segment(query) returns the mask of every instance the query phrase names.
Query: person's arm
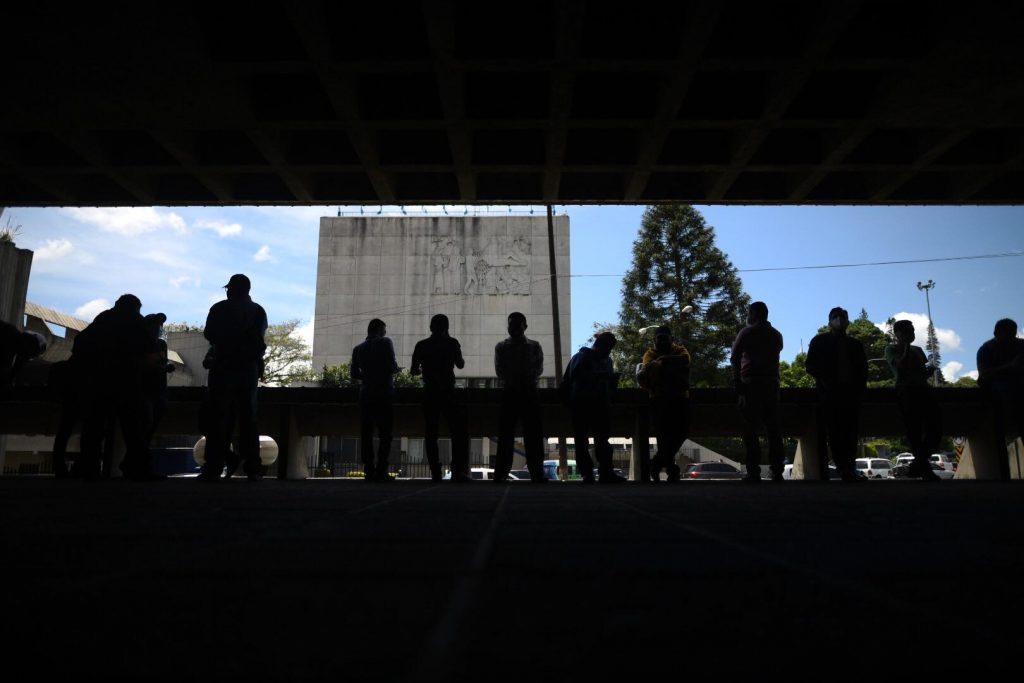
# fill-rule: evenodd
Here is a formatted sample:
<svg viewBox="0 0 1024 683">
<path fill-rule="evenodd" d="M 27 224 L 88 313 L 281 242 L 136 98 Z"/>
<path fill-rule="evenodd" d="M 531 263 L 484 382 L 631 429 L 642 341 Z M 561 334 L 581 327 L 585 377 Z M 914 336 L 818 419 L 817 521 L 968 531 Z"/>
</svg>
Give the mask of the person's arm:
<svg viewBox="0 0 1024 683">
<path fill-rule="evenodd" d="M 421 374 L 422 354 L 422 346 L 423 342 L 421 341 L 415 345 L 411 360 L 410 373 L 413 376 L 417 376 Z"/>
<path fill-rule="evenodd" d="M 461 370 L 465 367 L 465 361 L 462 354 L 461 350 L 461 346 L 458 340 L 453 339 L 454 353 L 454 363 L 457 368 Z"/>
<path fill-rule="evenodd" d="M 390 361 L 390 373 L 393 375 L 400 373 L 400 369 L 397 363 L 396 355 L 392 340 L 387 337 L 383 337 L 386 344 L 386 351 Z"/>
<path fill-rule="evenodd" d="M 905 352 L 901 353 L 896 345 L 891 344 L 886 346 L 884 353 L 884 357 L 889 367 L 894 379 L 899 379 L 899 369 L 904 362 Z"/>
<path fill-rule="evenodd" d="M 814 337 L 809 344 L 805 363 L 805 367 L 808 373 L 817 380 L 821 380 L 822 371 L 821 362 L 821 351 L 820 347 L 821 343 L 818 337 Z"/>
<path fill-rule="evenodd" d="M 535 353 L 533 359 L 534 364 L 532 369 L 533 375 L 533 379 L 538 379 L 543 374 L 544 358 L 543 350 L 540 344 L 535 342 Z"/>
<path fill-rule="evenodd" d="M 360 355 L 360 350 L 358 346 L 354 348 L 350 365 L 350 373 L 353 380 L 361 381 L 363 378 Z"/>
<path fill-rule="evenodd" d="M 743 348 L 745 344 L 747 335 L 747 328 L 743 328 L 737 335 L 732 346 L 730 360 L 730 364 L 732 371 L 734 386 L 738 391 L 742 388 L 741 375 L 741 363 Z"/>
<path fill-rule="evenodd" d="M 500 380 L 504 381 L 505 377 L 504 368 L 501 350 L 502 348 L 502 341 L 495 345 L 494 358 L 494 364 L 496 377 Z"/>
</svg>

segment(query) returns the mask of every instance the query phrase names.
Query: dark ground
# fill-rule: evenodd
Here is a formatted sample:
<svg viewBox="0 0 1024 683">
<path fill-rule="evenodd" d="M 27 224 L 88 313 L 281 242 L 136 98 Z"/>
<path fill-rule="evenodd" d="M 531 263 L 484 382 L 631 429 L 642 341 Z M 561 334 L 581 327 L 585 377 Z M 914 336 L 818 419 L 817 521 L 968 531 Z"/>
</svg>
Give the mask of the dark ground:
<svg viewBox="0 0 1024 683">
<path fill-rule="evenodd" d="M 102 680 L 525 680 L 582 681 L 753 675 L 766 680 L 853 680 L 890 675 L 969 675 L 984 680 L 1024 659 L 1024 485 L 1018 482 L 792 482 L 751 486 L 736 481 L 602 487 L 574 484 L 396 482 L 388 484 L 328 480 L 201 483 L 187 478 L 155 483 L 83 482 L 1 478 L 4 670 L 29 673 L 34 680 L 79 674 Z"/>
</svg>

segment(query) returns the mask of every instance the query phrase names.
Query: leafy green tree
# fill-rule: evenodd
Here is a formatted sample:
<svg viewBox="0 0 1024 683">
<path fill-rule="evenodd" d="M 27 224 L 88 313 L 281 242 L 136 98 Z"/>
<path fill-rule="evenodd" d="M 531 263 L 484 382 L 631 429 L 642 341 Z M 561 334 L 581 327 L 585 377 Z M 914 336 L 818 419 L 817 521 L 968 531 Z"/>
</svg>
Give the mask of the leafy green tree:
<svg viewBox="0 0 1024 683">
<path fill-rule="evenodd" d="M 780 361 L 780 386 L 784 387 L 801 388 L 815 388 L 815 379 L 806 371 L 806 360 L 807 356 L 806 352 L 799 352 L 792 362 Z"/>
<path fill-rule="evenodd" d="M 314 378 L 324 387 L 344 388 L 358 386 L 358 382 L 351 378 L 351 370 L 349 362 L 334 366 L 324 366 L 319 374 Z M 395 386 L 399 388 L 422 387 L 421 377 L 413 376 L 407 371 L 403 370 L 395 376 Z"/>
<path fill-rule="evenodd" d="M 355 386 L 355 381 L 351 379 L 350 363 L 341 363 L 343 364 L 332 366 L 323 366 L 322 370 L 319 376 L 319 381 L 322 387 L 344 388 Z"/>
<path fill-rule="evenodd" d="M 714 228 L 706 224 L 702 215 L 690 205 L 660 205 L 648 207 L 644 213 L 639 235 L 633 245 L 633 262 L 623 281 L 619 324 L 614 330 L 619 341 L 616 351 L 617 368 L 624 374 L 641 360 L 644 350 L 654 343 L 652 334 L 641 336 L 639 330 L 650 326 L 667 325 L 672 329 L 674 337 L 686 345 L 692 356 L 691 382 L 696 386 L 723 386 L 731 384 L 729 372 L 723 365 L 736 334 L 744 325 L 749 296 L 742 291 L 742 284 L 734 266 L 715 244 Z M 683 313 L 683 307 L 693 306 L 691 314 Z"/>
<path fill-rule="evenodd" d="M 264 382 L 269 385 L 286 386 L 295 382 L 311 380 L 314 375 L 311 365 L 312 355 L 309 344 L 294 334 L 301 323 L 297 318 L 269 326 L 264 337 L 267 347 L 264 357 Z"/>
<path fill-rule="evenodd" d="M 964 376 L 959 378 L 954 382 L 950 386 L 958 388 L 974 388 L 978 387 L 978 383 L 976 379 L 972 377 L 968 376 Z"/>
<path fill-rule="evenodd" d="M 309 344 L 294 334 L 301 323 L 297 318 L 269 326 L 263 338 L 267 346 L 264 356 L 264 382 L 269 385 L 284 386 L 297 382 L 314 380 L 316 375 L 311 366 L 312 353 Z M 204 325 L 185 323 L 171 323 L 163 325 L 166 332 L 203 332 Z"/>
</svg>

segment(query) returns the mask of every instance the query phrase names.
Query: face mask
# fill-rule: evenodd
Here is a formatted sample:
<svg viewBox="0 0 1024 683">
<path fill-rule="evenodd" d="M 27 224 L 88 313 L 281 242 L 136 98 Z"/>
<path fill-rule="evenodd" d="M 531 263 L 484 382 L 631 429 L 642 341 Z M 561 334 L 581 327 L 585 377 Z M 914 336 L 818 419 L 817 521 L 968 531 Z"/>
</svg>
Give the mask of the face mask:
<svg viewBox="0 0 1024 683">
<path fill-rule="evenodd" d="M 845 328 L 842 318 L 838 317 L 831 319 L 829 324 L 832 329 L 841 330 Z"/>
</svg>

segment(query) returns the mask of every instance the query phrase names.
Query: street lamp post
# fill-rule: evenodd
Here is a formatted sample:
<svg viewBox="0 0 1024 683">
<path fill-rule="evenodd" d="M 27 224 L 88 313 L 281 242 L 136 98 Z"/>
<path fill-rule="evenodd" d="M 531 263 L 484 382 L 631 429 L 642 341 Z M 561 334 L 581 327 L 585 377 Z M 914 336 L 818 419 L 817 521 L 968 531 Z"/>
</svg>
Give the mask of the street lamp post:
<svg viewBox="0 0 1024 683">
<path fill-rule="evenodd" d="M 926 283 L 917 282 L 917 288 L 924 291 L 926 295 L 926 301 L 929 323 L 929 328 L 927 337 L 929 343 L 933 343 L 932 336 L 932 332 L 934 329 L 930 307 L 930 290 L 934 288 L 936 284 L 933 280 L 929 279 Z M 939 370 L 936 363 L 933 369 L 933 385 L 937 387 L 939 383 L 938 374 Z M 935 347 L 929 355 L 929 360 L 934 362 L 934 354 L 937 349 L 937 338 L 934 342 Z"/>
</svg>

